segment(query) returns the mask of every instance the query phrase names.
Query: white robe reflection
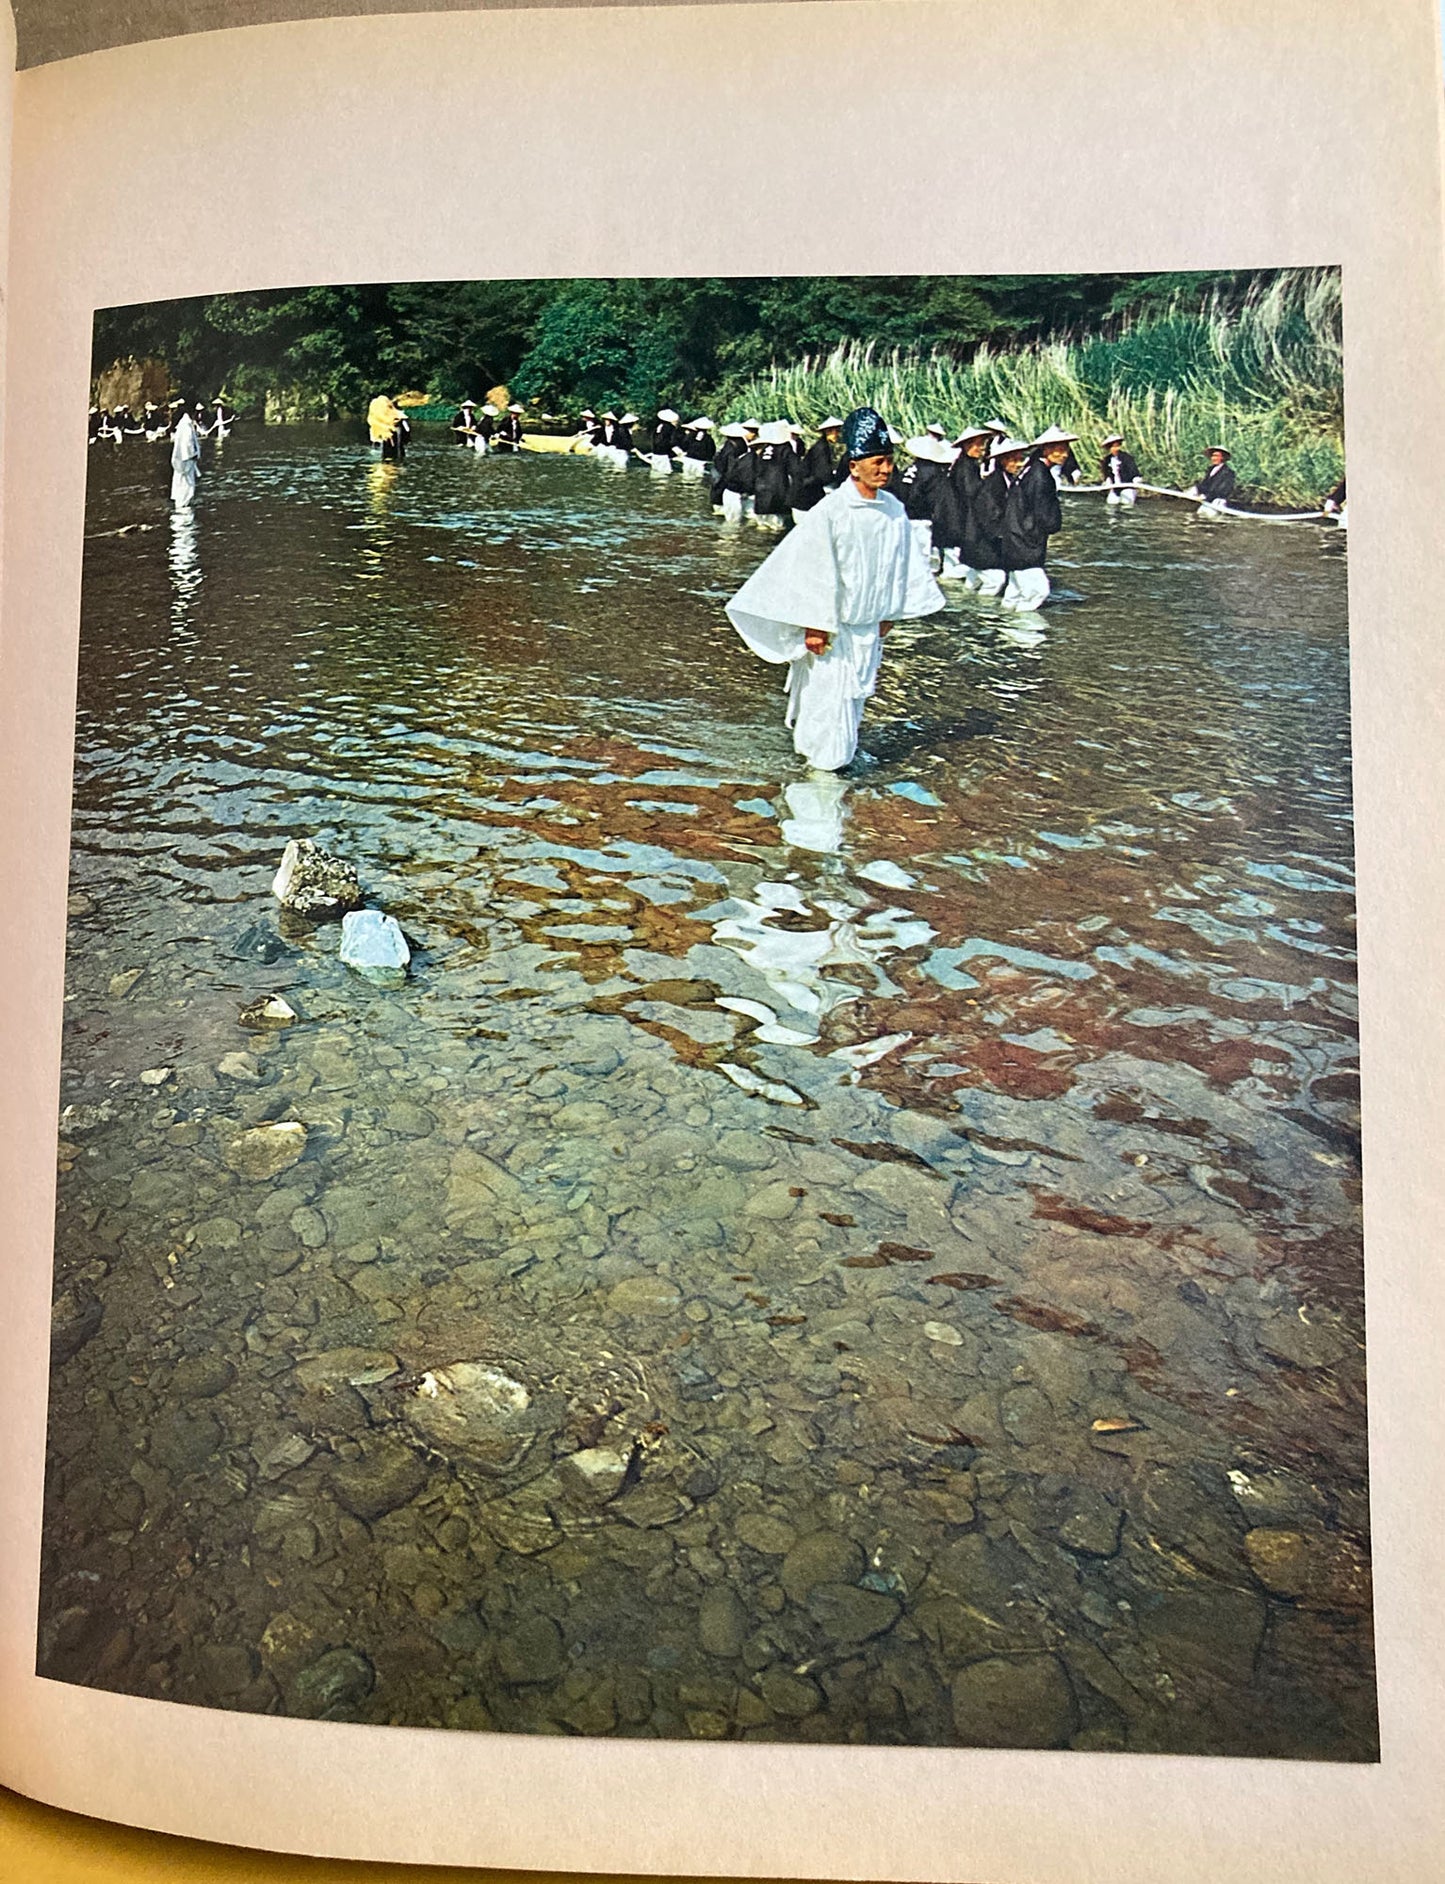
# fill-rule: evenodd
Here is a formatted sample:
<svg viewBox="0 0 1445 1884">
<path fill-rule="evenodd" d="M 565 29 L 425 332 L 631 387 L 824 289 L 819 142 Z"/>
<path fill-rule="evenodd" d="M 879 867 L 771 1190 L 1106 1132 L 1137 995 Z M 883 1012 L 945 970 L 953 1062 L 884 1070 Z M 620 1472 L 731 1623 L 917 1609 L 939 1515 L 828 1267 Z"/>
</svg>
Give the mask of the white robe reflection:
<svg viewBox="0 0 1445 1884">
<path fill-rule="evenodd" d="M 168 561 L 172 587 L 171 613 L 173 624 L 178 627 L 186 622 L 203 577 L 199 563 L 197 526 L 194 511 L 187 508 L 173 512 L 171 519 L 171 538 L 168 554 Z"/>
</svg>

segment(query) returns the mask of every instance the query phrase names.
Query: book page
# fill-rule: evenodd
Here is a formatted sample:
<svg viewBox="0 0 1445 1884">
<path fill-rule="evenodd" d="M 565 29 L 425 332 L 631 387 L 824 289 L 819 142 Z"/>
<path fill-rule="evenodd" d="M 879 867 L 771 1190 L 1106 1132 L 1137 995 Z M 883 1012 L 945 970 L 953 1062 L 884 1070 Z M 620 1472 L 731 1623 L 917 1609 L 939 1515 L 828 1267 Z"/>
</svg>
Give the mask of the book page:
<svg viewBox="0 0 1445 1884">
<path fill-rule="evenodd" d="M 1428 957 L 1431 718 L 1438 707 L 1438 656 L 1423 616 L 1429 482 L 1398 467 L 1428 463 L 1441 349 L 1432 11 L 1340 12 L 1322 32 L 1318 8 L 1274 8 L 1266 21 L 1230 6 L 1162 8 L 1126 26 L 1047 6 L 1024 70 L 1014 20 L 1005 7 L 902 4 L 494 13 L 303 23 L 144 46 L 28 73 L 17 81 L 4 657 L 8 885 L 16 937 L 6 994 L 14 1072 L 5 1106 L 14 1256 L 6 1287 L 12 1290 L 13 1366 L 5 1383 L 7 1536 L 2 1663 L 7 1714 L 19 1724 L 4 1777 L 38 1796 L 97 1815 L 198 1835 L 335 1855 L 585 1870 L 900 1877 L 1404 1877 L 1429 1847 L 1429 1791 L 1414 1723 L 1437 1692 L 1440 1647 L 1426 1577 L 1436 1464 L 1412 1436 L 1427 1430 L 1427 1353 L 1440 1289 L 1427 1256 L 1434 1208 L 1417 1175 L 1428 1167 L 1430 1029 L 1439 1024 L 1425 1003 L 1415 1004 L 1410 965 Z M 371 282 L 1075 275 L 1081 279 L 1205 269 L 1294 271 L 1336 294 L 1343 283 L 1347 431 L 1357 488 L 1348 585 L 1354 810 L 1358 832 L 1365 1162 L 1365 1286 L 1370 1330 L 1371 1508 L 1341 1509 L 1331 1484 L 1332 1583 L 1280 1561 L 1323 1534 L 1321 1513 L 1300 1505 L 1300 1478 L 1259 1488 L 1245 1475 L 1241 1500 L 1269 1505 L 1245 1541 L 1256 1582 L 1243 1589 L 1224 1572 L 1229 1620 L 1189 1599 L 1165 1634 L 1238 1629 L 1251 1658 L 1308 1640 L 1325 1667 L 1309 1715 L 1286 1706 L 1277 1721 L 1226 1720 L 1192 1735 L 1176 1723 L 1194 1707 L 1157 1681 L 1144 1727 L 1104 1660 L 1043 1634 L 1011 1634 L 1002 1619 L 983 1619 L 1001 1653 L 948 1645 L 978 1560 L 1022 1564 L 1020 1535 L 1033 1536 L 1045 1518 L 1020 1514 L 1020 1486 L 989 1470 L 991 1451 L 1037 1456 L 1052 1419 L 1050 1397 L 1081 1376 L 1073 1361 L 1042 1382 L 1039 1356 L 1120 1338 L 1110 1334 L 1126 1296 L 1106 1299 L 1102 1276 L 1121 1249 L 1148 1244 L 1147 1178 L 1138 1174 L 1168 1152 L 1151 1141 L 1105 1195 L 1078 1190 L 1057 1142 L 1043 1147 L 1022 1132 L 1027 1100 L 1041 1105 L 1069 1089 L 1086 1002 L 976 1047 L 992 1069 L 989 1102 L 963 1112 L 965 1149 L 957 1154 L 977 1173 L 1002 1170 L 1001 1188 L 1028 1191 L 1032 1224 L 1027 1288 L 955 1261 L 946 1223 L 922 1230 L 941 1166 L 959 1177 L 932 1140 L 893 1129 L 886 1111 L 912 1105 L 924 1031 L 942 1010 L 896 1020 L 884 997 L 910 948 L 921 947 L 912 844 L 928 849 L 922 824 L 947 809 L 945 774 L 933 789 L 910 772 L 886 819 L 860 791 L 852 814 L 871 843 L 877 914 L 849 924 L 849 975 L 822 978 L 778 967 L 767 1022 L 774 1045 L 841 1052 L 824 1095 L 817 1074 L 748 1050 L 724 1064 L 693 995 L 667 973 L 671 892 L 645 876 L 617 886 L 634 897 L 572 902 L 581 881 L 557 866 L 593 867 L 573 838 L 486 895 L 508 909 L 534 950 L 584 942 L 589 955 L 588 1049 L 599 1070 L 612 1071 L 627 1030 L 652 1030 L 635 1050 L 676 1055 L 690 1075 L 721 1069 L 742 1097 L 715 1100 L 717 1117 L 768 1119 L 726 1143 L 747 1172 L 763 1167 L 743 1141 L 775 1140 L 780 1181 L 760 1185 L 747 1264 L 774 1267 L 762 1278 L 728 1259 L 735 1296 L 726 1313 L 758 1318 L 768 1344 L 803 1343 L 809 1308 L 784 1273 L 794 1261 L 822 1265 L 816 1278 L 838 1300 L 899 1302 L 919 1292 L 892 1272 L 935 1255 L 937 1292 L 920 1323 L 910 1411 L 896 1435 L 898 1463 L 881 1451 L 881 1427 L 860 1413 L 858 1458 L 841 1458 L 835 1505 L 890 1497 L 916 1447 L 955 1448 L 899 1503 L 948 1529 L 957 1549 L 922 1559 L 888 1547 L 887 1510 L 866 1565 L 856 1546 L 808 1522 L 802 1533 L 776 1499 L 735 1526 L 756 1567 L 759 1602 L 854 1643 L 860 1692 L 874 1651 L 863 1646 L 908 1612 L 950 1671 L 949 1698 L 937 1725 L 869 1733 L 884 1717 L 880 1701 L 855 1716 L 860 1732 L 826 1731 L 848 1718 L 836 1668 L 803 1635 L 768 1636 L 716 1607 L 703 1627 L 709 1655 L 739 1659 L 721 1643 L 737 1632 L 743 1654 L 762 1654 L 747 1706 L 733 1677 L 712 1676 L 632 1719 L 616 1679 L 565 1688 L 561 1631 L 549 1620 L 503 1630 L 498 1654 L 510 1687 L 502 1715 L 460 1706 L 452 1719 L 390 1701 L 367 1725 L 335 1718 L 346 1698 L 316 1683 L 347 1682 L 363 1700 L 384 1657 L 328 1648 L 293 1606 L 277 1611 L 259 1643 L 264 1679 L 246 1648 L 216 1636 L 210 1666 L 235 1673 L 231 1703 L 224 1689 L 176 1692 L 160 1664 L 95 1679 L 66 1658 L 65 1617 L 84 1617 L 46 1598 L 40 1676 L 35 1661 L 67 891 L 95 946 L 123 952 L 71 963 L 80 1040 L 96 1011 L 87 991 L 97 973 L 116 1004 L 134 988 L 142 951 L 126 933 L 147 911 L 97 908 L 80 877 L 66 881 L 72 821 L 94 818 L 93 769 L 78 770 L 73 806 L 77 674 L 85 723 L 109 704 L 107 674 L 79 639 L 82 540 L 133 529 L 79 441 L 95 311 L 228 292 Z M 546 1238 L 482 1275 L 498 1207 L 517 1180 L 463 1144 L 446 1177 L 447 1234 L 478 1247 L 458 1273 L 467 1288 L 495 1285 L 492 1345 L 514 1370 L 432 1352 L 421 1341 L 365 1350 L 297 1332 L 295 1283 L 284 1280 L 311 1248 L 337 1247 L 351 1299 L 394 1308 L 368 1269 L 367 1228 L 351 1172 L 313 1208 L 311 1195 L 280 1186 L 286 1226 L 266 1202 L 256 1205 L 284 1287 L 269 1292 L 246 1352 L 277 1378 L 291 1342 L 298 1376 L 389 1428 L 385 1447 L 355 1446 L 353 1434 L 330 1432 L 332 1456 L 313 1466 L 317 1429 L 279 1421 L 255 1459 L 283 1526 L 282 1558 L 258 1535 L 254 1576 L 276 1590 L 302 1587 L 319 1551 L 317 1576 L 344 1590 L 323 1541 L 304 1518 L 298 1471 L 333 1472 L 334 1495 L 354 1528 L 339 1534 L 377 1539 L 418 1614 L 444 1628 L 448 1596 L 426 1577 L 409 1576 L 406 1538 L 384 1528 L 397 1506 L 381 1453 L 408 1480 L 407 1498 L 451 1497 L 447 1522 L 460 1536 L 474 1518 L 464 1475 L 418 1492 L 453 1438 L 466 1395 L 521 1397 L 532 1380 L 529 1422 L 545 1417 L 524 1328 L 503 1328 L 504 1306 L 540 1284 L 527 1281 Z M 619 1510 L 650 1603 L 705 1585 L 713 1544 L 687 1531 L 690 1563 L 675 1586 L 648 1539 L 725 1488 L 709 1479 L 703 1454 L 683 1460 L 666 1402 L 646 1381 L 660 1318 L 676 1315 L 696 1331 L 718 1310 L 672 1281 L 666 1254 L 638 1211 L 575 1321 L 601 1313 L 636 1342 L 609 1359 L 595 1433 L 585 1420 L 572 1432 L 585 1395 L 559 1362 L 554 1426 L 580 1442 L 558 1447 L 559 1497 L 601 1498 L 591 1474 L 618 1467 Z M 666 875 L 656 838 L 689 809 L 713 822 L 710 837 L 757 848 L 758 803 L 697 797 L 676 766 L 654 778 L 641 755 L 660 748 L 600 725 L 595 750 L 574 740 L 575 782 L 550 777 L 547 813 L 583 823 L 595 814 L 597 791 L 656 790 L 610 812 L 635 864 Z M 1274 1287 L 1263 1299 L 1286 1312 L 1270 1321 L 1262 1405 L 1275 1444 L 1300 1419 L 1300 1457 L 1343 1436 L 1345 1451 L 1365 1442 L 1353 1373 L 1332 1370 L 1355 1338 L 1347 1317 Z M 1240 522 L 1271 546 L 1200 550 L 1198 531 L 1227 528 L 1222 513 L 1179 540 L 1184 563 L 1204 556 L 1211 602 L 1194 624 L 1192 598 L 1178 605 L 1198 636 L 1253 616 L 1252 587 L 1270 585 L 1282 630 L 1339 635 L 1344 630 L 1343 542 L 1321 542 L 1306 571 L 1283 533 Z M 1188 1408 L 1189 1426 L 1162 1399 L 1094 1403 L 1094 1387 L 1077 1391 L 1101 1485 L 1122 1487 L 1130 1472 L 1147 1479 L 1167 1442 L 1172 1462 L 1216 1469 L 1228 1450 L 1236 1355 L 1221 1355 Z M 132 1447 L 136 1511 L 115 1509 L 117 1535 L 185 1523 L 149 1500 L 155 1460 L 182 1479 L 216 1430 L 216 1414 L 197 1402 L 226 1393 L 234 1364 L 221 1352 L 173 1406 L 174 1426 L 132 1431 L 129 1394 L 117 1383 L 114 1423 L 90 1400 L 89 1425 L 66 1397 L 85 1365 L 55 1391 L 54 1436 L 84 1433 L 99 1453 Z M 1043 573 L 1014 559 L 1000 602 L 1030 605 L 1001 628 L 1009 675 L 1055 636 L 1088 634 L 1090 583 L 1150 552 L 1143 517 L 1105 516 L 1106 493 L 1064 495 L 1087 560 L 1050 564 L 1057 595 L 1041 615 L 1021 578 Z M 294 1120 L 266 1097 L 271 1070 L 263 1042 L 216 1054 L 238 1133 L 222 1148 L 222 1164 L 244 1183 L 278 1176 L 346 1135 L 347 1107 L 315 1098 Z M 432 558 L 446 562 L 450 510 L 413 517 L 393 420 L 372 410 L 362 559 L 384 553 L 394 527 L 436 527 Z M 714 915 L 759 954 L 782 934 L 816 932 L 806 870 L 754 885 L 755 906 L 717 864 L 708 865 L 732 900 Z M 1070 1476 L 1027 1475 L 1036 1500 L 1049 1500 L 1069 1573 L 1081 1577 L 1119 1551 L 1118 1508 L 1107 1495 L 1072 1497 Z M 218 1205 L 192 1236 L 163 1236 L 152 1251 L 160 1286 L 177 1299 L 174 1311 L 158 1296 L 157 1344 L 195 1298 L 190 1266 L 197 1255 L 222 1267 L 249 1233 Z M 506 1498 L 474 1493 L 489 1513 L 491 1544 L 519 1559 L 553 1550 L 557 1521 L 506 1474 L 535 1437 L 518 1427 L 505 1460 L 486 1454 L 480 1469 L 505 1483 Z M 1350 1697 L 1328 1700 L 1358 1601 L 1364 1539 L 1373 1544 L 1380 1755 Z M 196 635 L 208 552 L 186 516 L 191 495 L 182 466 L 170 486 L 168 621 L 176 647 Z M 1178 1326 L 1206 1310 L 1240 1240 L 1175 1243 L 1153 1272 Z M 1184 1156 L 1174 1162 L 1218 1225 L 1269 1209 L 1264 1155 L 1245 1168 Z M 929 1386 L 956 1349 L 955 1366 L 976 1362 L 976 1313 L 1046 1336 L 1008 1381 Z M 1003 963 L 997 999 L 1011 974 L 1059 971 L 1038 945 L 999 952 L 997 939 L 927 956 L 935 986 L 961 995 Z M 864 1399 L 848 1359 L 856 1323 L 838 1314 L 830 1324 L 839 1358 L 798 1374 L 796 1391 L 828 1402 Z M 174 1147 L 202 1142 L 204 1109 L 182 1116 L 161 1042 L 139 1076 Z M 1208 1136 L 1198 1110 L 1244 1078 L 1268 1081 L 1270 1057 L 1237 1067 L 1221 1049 L 1202 1070 L 1198 1105 L 1169 1116 L 1175 1137 Z M 258 635 L 273 628 L 264 572 L 269 537 L 279 554 L 285 526 L 255 485 L 255 506 L 234 524 L 253 537 Z M 801 1469 L 809 1451 L 840 1430 L 803 1400 L 769 1442 L 778 1469 Z M 1330 987 L 1312 978 L 1288 996 L 1273 1068 L 1325 1039 L 1311 998 Z M 406 900 L 410 864 L 393 848 L 372 890 L 384 890 L 415 930 L 427 965 L 442 959 L 436 919 Z M 346 1086 L 346 983 L 325 981 L 325 1001 L 333 1004 L 312 1071 L 323 1088 Z M 1049 101 L 986 139 L 954 139 L 979 98 Z M 1293 1159 L 1317 1189 L 1336 1182 L 1329 1138 L 1287 1140 L 1277 1179 L 1293 1183 Z M 565 477 L 608 477 L 606 428 L 632 416 L 602 413 L 596 465 L 538 462 L 531 489 L 561 494 Z M 819 136 L 788 145 L 788 163 L 759 163 L 769 144 L 732 126 L 793 126 L 819 101 Z M 426 1137 L 448 1102 L 408 1094 L 383 1121 L 387 1138 Z M 803 851 L 827 852 L 818 786 L 806 801 L 789 796 L 786 841 Z M 683 1410 L 748 1386 L 698 1363 L 679 1375 Z M 1251 694 L 1275 684 L 1293 644 L 1259 645 L 1260 671 L 1228 673 L 1246 711 Z M 68 1285 L 58 1324 L 62 1365 L 89 1335 L 90 1297 Z M 656 1090 L 679 1101 L 668 1156 L 689 1157 L 691 1085 L 661 1071 Z M 174 1564 L 176 1581 L 201 1591 L 217 1540 L 199 1535 Z M 583 1099 L 543 1128 L 560 1134 L 600 1134 L 611 1118 Z M 1140 1002 L 1125 1017 L 1139 1029 L 1187 1026 L 1189 1007 Z M 557 1588 L 586 1582 L 581 1529 L 552 1558 Z M 773 736 L 772 674 L 762 674 L 748 736 L 760 751 Z M 175 781 L 157 775 L 153 799 L 142 775 L 132 830 L 113 840 L 144 850 L 148 807 Z M 755 988 L 729 982 L 717 959 L 724 1012 L 761 1020 Z M 1335 885 L 1271 864 L 1278 896 L 1329 895 Z M 1115 436 L 1089 437 L 1100 477 L 1129 483 Z M 832 769 L 848 755 L 812 743 L 805 701 L 794 742 L 805 761 Z M 880 1016 L 873 1031 L 839 1031 L 832 1011 L 862 997 Z M 85 1149 L 74 1118 L 61 1143 L 61 1204 Z M 547 643 L 549 662 L 588 665 L 597 648 L 571 637 Z M 1142 1118 L 1101 1088 L 1093 1117 L 1114 1128 Z M 719 533 L 717 552 L 737 580 L 763 550 L 739 561 L 737 545 L 761 542 Z M 577 1222 L 587 1239 L 599 1234 L 587 1184 L 569 1184 Z M 536 635 L 570 634 L 587 617 L 580 599 L 555 621 L 537 617 Z M 1134 1341 L 1122 1372 L 1159 1370 L 1162 1350 Z M 144 1328 L 130 1339 L 132 1389 L 150 1376 Z M 1328 1104 L 1343 1101 L 1348 1068 L 1315 1069 Z M 1422 205 L 1422 223 L 1412 229 L 1381 208 L 1406 200 Z M 950 1598 L 911 1616 L 925 1574 Z M 175 1615 L 208 1630 L 202 1601 L 176 1598 Z M 1210 986 L 1208 1012 L 1260 991 Z M 818 1117 L 839 1122 L 827 1149 L 801 1129 Z M 131 1653 L 131 1634 L 93 1644 L 120 1664 Z M 652 1701 L 679 1651 L 661 1640 Z M 538 1669 L 557 1687 L 559 1712 L 537 1703 Z M 221 461 L 203 458 L 197 525 L 204 532 L 207 481 Z M 103 1095 L 77 1095 L 75 1105 L 105 1124 Z M 416 593 L 449 579 L 418 566 L 409 580 Z M 528 468 L 488 463 L 491 490 Z M 616 578 L 602 564 L 581 579 L 578 595 Z M 816 1238 L 789 1226 L 830 1205 Z M 412 1043 L 396 1033 L 381 1049 L 404 1065 Z M 416 1629 L 417 1652 L 435 1661 L 438 1633 Z M 933 606 L 922 585 L 900 614 L 922 616 Z M 23 424 L 12 400 L 24 388 L 24 410 L 48 415 L 45 425 Z M 777 587 L 746 621 L 774 621 Z M 448 1087 L 449 1060 L 428 1075 L 434 1096 Z M 637 99 L 636 107 L 598 112 L 588 100 Z M 1196 793 L 1171 800 L 1185 819 L 1200 813 Z M 864 712 L 864 748 L 887 691 Z M 1339 1396 L 1326 1412 L 1319 1379 L 1339 1382 Z M 287 1718 L 263 1711 L 277 1681 Z M 738 621 L 750 645 L 765 652 L 768 636 Z M 728 1211 L 720 1206 L 719 1250 L 730 1250 Z M 997 446 L 1000 477 L 1013 477 L 1007 442 Z M 152 709 L 144 689 L 133 695 L 138 725 Z M 457 455 L 447 475 L 455 481 L 477 468 Z M 1180 79 L 1186 67 L 1188 123 L 1181 128 Z M 1168 586 L 1176 563 L 1167 556 L 1154 578 Z M 426 1285 L 446 1298 L 445 1264 Z M 485 104 L 456 110 L 439 101 L 459 96 Z M 1067 856 L 1094 842 L 1059 836 Z M 669 101 L 660 127 L 644 101 Z M 1108 746 L 1108 721 L 1082 729 Z M 458 908 L 446 919 L 457 935 L 470 919 Z M 1026 1607 L 1025 1569 L 1009 1571 Z M 709 1352 L 702 1334 L 687 1336 L 697 1357 Z M 559 1139 L 555 1173 L 571 1170 Z M 697 1186 L 725 1187 L 705 1168 Z M 936 1076 L 969 1077 L 950 1061 Z M 907 442 L 928 463 L 925 437 Z"/>
</svg>

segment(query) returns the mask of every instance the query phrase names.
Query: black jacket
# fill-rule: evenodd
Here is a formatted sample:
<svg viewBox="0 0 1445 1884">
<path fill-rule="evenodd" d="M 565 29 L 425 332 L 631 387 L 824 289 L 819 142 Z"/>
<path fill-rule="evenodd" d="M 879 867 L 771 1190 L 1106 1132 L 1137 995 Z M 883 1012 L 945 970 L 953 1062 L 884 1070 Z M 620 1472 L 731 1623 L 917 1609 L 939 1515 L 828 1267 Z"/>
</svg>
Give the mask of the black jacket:
<svg viewBox="0 0 1445 1884">
<path fill-rule="evenodd" d="M 982 519 L 988 534 L 998 540 L 999 567 L 1007 571 L 1044 567 L 1049 537 L 1063 526 L 1058 491 L 1048 467 L 1034 459 L 1011 481 L 1000 467 L 979 485 Z"/>
<path fill-rule="evenodd" d="M 1197 488 L 1201 497 L 1208 500 L 1227 502 L 1233 495 L 1237 486 L 1237 476 L 1227 462 L 1218 466 L 1212 466 L 1205 476 L 1198 480 Z"/>
<path fill-rule="evenodd" d="M 980 461 L 962 453 L 939 482 L 934 507 L 933 534 L 936 547 L 957 550 L 961 562 L 974 569 L 993 569 L 1001 567 L 1001 548 L 989 525 L 989 510 L 984 491 L 996 482 L 997 472 L 987 479 L 982 478 Z"/>
<path fill-rule="evenodd" d="M 1100 481 L 1106 484 L 1134 482 L 1140 476 L 1138 464 L 1131 454 L 1120 449 L 1117 453 L 1106 453 L 1101 461 Z M 1118 460 L 1117 474 L 1112 467 L 1112 460 L 1116 455 Z"/>
<path fill-rule="evenodd" d="M 769 444 L 757 449 L 754 481 L 755 511 L 758 515 L 786 516 L 790 512 L 796 454 L 790 444 Z"/>
<path fill-rule="evenodd" d="M 916 521 L 930 521 L 934 518 L 936 501 L 946 467 L 926 459 L 920 459 L 913 462 L 890 483 L 890 489 L 903 503 L 910 519 Z"/>
<path fill-rule="evenodd" d="M 812 509 L 839 481 L 840 461 L 834 458 L 832 447 L 826 437 L 821 437 L 795 462 L 792 506 L 800 510 Z"/>
<path fill-rule="evenodd" d="M 683 445 L 685 457 L 704 464 L 714 458 L 714 445 L 710 434 L 704 431 L 690 430 L 686 435 Z"/>
<path fill-rule="evenodd" d="M 679 429 L 673 422 L 658 419 L 653 426 L 651 449 L 654 455 L 670 455 L 679 442 Z"/>
<path fill-rule="evenodd" d="M 616 428 L 611 442 L 617 448 L 630 453 L 633 448 L 633 436 L 631 427 L 619 423 Z"/>
</svg>

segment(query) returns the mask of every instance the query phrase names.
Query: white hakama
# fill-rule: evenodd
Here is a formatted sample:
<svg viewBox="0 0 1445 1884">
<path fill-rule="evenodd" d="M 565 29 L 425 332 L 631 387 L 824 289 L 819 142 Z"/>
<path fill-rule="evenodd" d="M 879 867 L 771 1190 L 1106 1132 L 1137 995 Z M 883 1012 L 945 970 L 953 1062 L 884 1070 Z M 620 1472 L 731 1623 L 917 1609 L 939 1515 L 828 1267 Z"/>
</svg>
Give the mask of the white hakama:
<svg viewBox="0 0 1445 1884">
<path fill-rule="evenodd" d="M 174 509 L 186 509 L 193 506 L 199 473 L 200 441 L 198 430 L 192 418 L 186 413 L 177 423 L 173 437 L 171 499 Z"/>
<path fill-rule="evenodd" d="M 849 479 L 812 508 L 726 605 L 726 613 L 751 649 L 767 662 L 789 665 L 786 724 L 793 730 L 795 750 L 815 769 L 836 770 L 853 759 L 865 703 L 875 689 L 882 651 L 880 622 L 929 615 L 946 605 L 899 501 L 884 491 L 871 500 Z M 803 637 L 812 628 L 831 637 L 824 654 L 808 654 Z"/>
</svg>

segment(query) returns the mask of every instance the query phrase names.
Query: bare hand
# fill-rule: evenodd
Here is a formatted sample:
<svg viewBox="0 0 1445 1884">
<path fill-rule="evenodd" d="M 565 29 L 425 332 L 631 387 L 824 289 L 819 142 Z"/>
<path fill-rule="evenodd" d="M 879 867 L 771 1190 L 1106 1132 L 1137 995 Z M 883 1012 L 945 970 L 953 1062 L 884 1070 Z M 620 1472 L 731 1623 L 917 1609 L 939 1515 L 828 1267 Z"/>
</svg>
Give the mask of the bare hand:
<svg viewBox="0 0 1445 1884">
<path fill-rule="evenodd" d="M 809 654 L 820 655 L 826 652 L 829 638 L 825 632 L 817 629 L 806 629 L 804 639 L 805 649 Z"/>
<path fill-rule="evenodd" d="M 893 627 L 894 624 L 890 621 L 882 621 L 879 625 L 880 638 L 886 637 Z"/>
</svg>

